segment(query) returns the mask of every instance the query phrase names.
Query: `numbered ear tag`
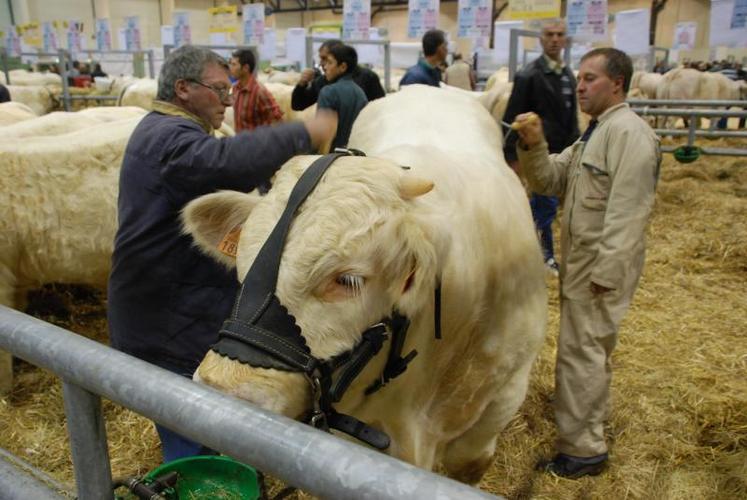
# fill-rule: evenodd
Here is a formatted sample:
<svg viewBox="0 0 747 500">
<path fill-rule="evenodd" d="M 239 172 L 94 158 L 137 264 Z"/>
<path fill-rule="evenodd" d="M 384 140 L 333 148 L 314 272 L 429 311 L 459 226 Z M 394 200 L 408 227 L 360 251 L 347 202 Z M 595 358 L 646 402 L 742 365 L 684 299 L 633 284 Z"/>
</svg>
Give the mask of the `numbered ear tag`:
<svg viewBox="0 0 747 500">
<path fill-rule="evenodd" d="M 218 245 L 218 250 L 222 253 L 230 257 L 236 257 L 237 253 L 238 244 L 242 228 L 241 223 L 229 231 L 223 238 Z"/>
</svg>

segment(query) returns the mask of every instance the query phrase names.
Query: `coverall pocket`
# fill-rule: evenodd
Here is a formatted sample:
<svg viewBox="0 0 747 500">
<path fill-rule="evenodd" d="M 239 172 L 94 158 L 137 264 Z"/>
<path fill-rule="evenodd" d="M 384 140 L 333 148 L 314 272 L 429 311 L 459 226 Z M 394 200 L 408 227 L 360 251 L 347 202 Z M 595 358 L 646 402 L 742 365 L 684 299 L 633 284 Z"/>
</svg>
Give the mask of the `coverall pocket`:
<svg viewBox="0 0 747 500">
<path fill-rule="evenodd" d="M 586 178 L 586 189 L 581 200 L 581 205 L 588 210 L 601 211 L 606 210 L 610 188 L 610 177 L 605 162 L 601 159 L 593 159 L 589 161 L 582 162 L 583 170 L 583 174 Z"/>
</svg>

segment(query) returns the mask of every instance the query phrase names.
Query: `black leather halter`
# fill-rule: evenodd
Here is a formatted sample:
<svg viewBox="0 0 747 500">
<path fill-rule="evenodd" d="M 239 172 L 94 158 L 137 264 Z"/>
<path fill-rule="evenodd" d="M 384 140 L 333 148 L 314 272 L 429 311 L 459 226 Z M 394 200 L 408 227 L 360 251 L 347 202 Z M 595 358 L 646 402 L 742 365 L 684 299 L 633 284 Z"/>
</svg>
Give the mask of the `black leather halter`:
<svg viewBox="0 0 747 500">
<path fill-rule="evenodd" d="M 303 373 L 311 386 L 313 406 L 307 421 L 316 427 L 326 430 L 337 429 L 380 449 L 388 448 L 390 441 L 389 436 L 348 415 L 344 415 L 335 411 L 332 404 L 340 401 L 344 393 L 370 360 L 379 352 L 384 342 L 391 335 L 390 350 L 384 373 L 367 388 L 366 395 L 374 392 L 404 371 L 409 363 L 418 353 L 414 350 L 402 358 L 401 353 L 410 320 L 395 312 L 364 331 L 359 342 L 351 350 L 327 360 L 321 360 L 313 356 L 295 319 L 281 303 L 275 294 L 280 262 L 288 231 L 298 208 L 313 190 L 330 165 L 338 158 L 351 155 L 362 156 L 360 151 L 346 150 L 321 157 L 304 172 L 291 193 L 285 210 L 248 271 L 236 300 L 231 316 L 224 323 L 219 333 L 219 340 L 212 348 L 215 352 L 253 367 L 268 368 Z M 340 372 L 334 381 L 332 377 L 335 372 Z"/>
</svg>

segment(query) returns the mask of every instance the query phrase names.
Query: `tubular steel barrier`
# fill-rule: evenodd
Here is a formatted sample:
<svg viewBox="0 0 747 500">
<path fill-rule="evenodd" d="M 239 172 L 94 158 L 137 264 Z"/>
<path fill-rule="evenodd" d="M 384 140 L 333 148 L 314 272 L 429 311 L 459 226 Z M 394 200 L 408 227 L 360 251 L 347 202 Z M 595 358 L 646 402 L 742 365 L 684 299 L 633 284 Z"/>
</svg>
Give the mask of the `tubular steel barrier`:
<svg viewBox="0 0 747 500">
<path fill-rule="evenodd" d="M 65 111 L 71 111 L 72 103 L 73 100 L 80 101 L 117 101 L 120 96 L 104 95 L 97 96 L 95 95 L 71 95 L 68 79 L 69 72 L 68 69 L 68 61 L 72 66 L 72 56 L 67 50 L 59 49 L 58 54 L 60 62 L 60 71 L 62 79 L 63 103 Z M 132 51 L 125 50 L 109 51 L 104 52 L 100 51 L 90 50 L 82 51 L 82 53 L 106 53 L 129 54 L 144 54 L 148 59 L 149 72 L 152 79 L 154 72 L 154 58 L 153 49 L 148 50 Z"/>
<path fill-rule="evenodd" d="M 75 498 L 74 494 L 39 470 L 0 448 L 0 497 L 4 500 L 16 500 L 43 499 L 58 500 Z"/>
<path fill-rule="evenodd" d="M 352 498 L 365 500 L 408 499 L 456 499 L 465 500 L 495 498 L 487 493 L 416 467 L 381 453 L 344 440 L 282 416 L 271 413 L 93 341 L 4 306 L 0 306 L 0 347 L 29 362 L 53 372 L 63 379 L 65 406 L 79 500 L 113 499 L 111 474 L 101 403 L 103 397 L 154 420 L 180 434 L 257 468 L 321 498 Z"/>
<path fill-rule="evenodd" d="M 650 100 L 632 99 L 627 101 L 631 106 L 631 110 L 641 116 L 667 116 L 686 117 L 690 118 L 687 131 L 683 130 L 664 129 L 654 128 L 654 132 L 660 136 L 687 136 L 687 147 L 693 147 L 696 137 L 717 138 L 747 138 L 747 131 L 736 131 L 698 130 L 696 118 L 701 117 L 715 118 L 732 117 L 747 118 L 747 111 L 743 110 L 713 109 L 679 109 L 651 107 L 647 104 L 671 105 L 712 106 L 747 106 L 747 101 L 713 101 L 695 100 L 691 101 L 681 100 Z M 700 154 L 722 156 L 747 156 L 747 149 L 732 148 L 699 147 Z M 661 152 L 670 153 L 675 152 L 679 146 L 661 146 Z M 641 104 L 646 104 L 646 107 L 632 107 Z"/>
</svg>

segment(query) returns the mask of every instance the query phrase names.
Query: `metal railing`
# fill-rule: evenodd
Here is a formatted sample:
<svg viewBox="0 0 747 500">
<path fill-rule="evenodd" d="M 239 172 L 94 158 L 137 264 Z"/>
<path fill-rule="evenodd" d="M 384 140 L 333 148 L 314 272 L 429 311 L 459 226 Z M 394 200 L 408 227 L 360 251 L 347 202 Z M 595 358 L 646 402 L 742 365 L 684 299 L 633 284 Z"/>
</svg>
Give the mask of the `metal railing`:
<svg viewBox="0 0 747 500">
<path fill-rule="evenodd" d="M 349 46 L 362 45 L 380 45 L 384 47 L 384 90 L 388 93 L 392 91 L 391 80 L 391 42 L 387 39 L 348 39 L 343 42 Z M 329 38 L 310 35 L 307 35 L 305 39 L 305 62 L 307 68 L 313 68 L 313 58 L 314 54 L 313 47 L 314 43 L 329 41 Z"/>
<path fill-rule="evenodd" d="M 2 66 L 2 70 L 5 75 L 7 85 L 11 85 L 11 83 L 8 65 L 8 53 L 6 48 L 0 47 L 0 63 Z M 20 57 L 26 56 L 31 57 L 49 57 L 58 59 L 58 64 L 60 62 L 59 58 L 60 56 L 59 51 L 55 53 L 39 52 L 23 52 L 19 53 Z"/>
<path fill-rule="evenodd" d="M 713 108 L 718 106 L 731 107 L 742 107 L 747 106 L 747 101 L 731 100 L 663 100 L 631 99 L 627 101 L 631 106 L 631 110 L 641 116 L 688 117 L 689 121 L 687 130 L 654 128 L 654 132 L 661 136 L 670 136 L 674 137 L 687 136 L 687 147 L 693 146 L 696 137 L 715 138 L 747 138 L 747 131 L 717 130 L 698 130 L 698 117 L 716 118 L 726 118 L 730 117 L 747 118 L 747 111 L 741 110 L 717 109 Z M 733 156 L 747 156 L 747 149 L 733 148 L 701 147 L 700 153 L 706 155 Z M 662 108 L 657 106 L 678 106 L 709 107 L 709 109 Z M 674 152 L 679 146 L 664 146 L 660 149 L 664 152 Z"/>
<path fill-rule="evenodd" d="M 310 493 L 325 498 L 349 498 L 378 500 L 419 498 L 474 499 L 496 498 L 489 494 L 315 429 L 307 425 L 266 411 L 88 339 L 0 305 L 0 347 L 29 362 L 53 372 L 63 379 L 63 394 L 79 500 L 113 499 L 111 472 L 101 405 L 101 396 L 156 421 L 174 431 L 242 462 L 252 465 Z"/>
</svg>

